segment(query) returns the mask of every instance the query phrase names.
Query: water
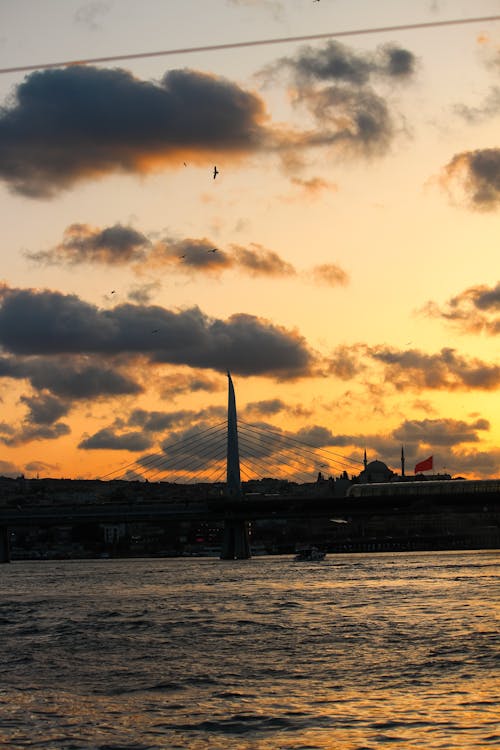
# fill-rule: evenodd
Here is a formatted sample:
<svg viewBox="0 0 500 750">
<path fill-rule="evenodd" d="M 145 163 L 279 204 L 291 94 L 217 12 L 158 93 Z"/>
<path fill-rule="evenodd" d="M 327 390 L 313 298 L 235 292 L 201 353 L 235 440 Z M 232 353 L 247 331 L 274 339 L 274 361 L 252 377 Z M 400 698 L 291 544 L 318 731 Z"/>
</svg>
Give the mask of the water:
<svg viewBox="0 0 500 750">
<path fill-rule="evenodd" d="M 214 558 L 184 559 L 18 562 L 0 567 L 0 748 L 25 748 L 127 750 L 378 750 L 500 748 L 498 701 L 499 632 L 498 623 L 498 555 L 490 551 L 330 556 L 318 563 L 297 563 L 290 557 L 269 557 L 226 563 Z"/>
</svg>

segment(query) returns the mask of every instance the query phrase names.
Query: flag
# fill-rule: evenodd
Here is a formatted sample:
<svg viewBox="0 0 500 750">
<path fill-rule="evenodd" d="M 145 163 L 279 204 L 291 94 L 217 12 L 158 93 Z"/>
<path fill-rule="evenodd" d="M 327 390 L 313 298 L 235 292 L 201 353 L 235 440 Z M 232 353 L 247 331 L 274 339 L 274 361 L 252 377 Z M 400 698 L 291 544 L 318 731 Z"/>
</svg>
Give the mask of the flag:
<svg viewBox="0 0 500 750">
<path fill-rule="evenodd" d="M 417 474 L 416 473 L 428 470 L 432 470 L 433 468 L 433 456 L 431 456 L 426 459 L 420 462 L 415 465 L 414 473 Z"/>
</svg>

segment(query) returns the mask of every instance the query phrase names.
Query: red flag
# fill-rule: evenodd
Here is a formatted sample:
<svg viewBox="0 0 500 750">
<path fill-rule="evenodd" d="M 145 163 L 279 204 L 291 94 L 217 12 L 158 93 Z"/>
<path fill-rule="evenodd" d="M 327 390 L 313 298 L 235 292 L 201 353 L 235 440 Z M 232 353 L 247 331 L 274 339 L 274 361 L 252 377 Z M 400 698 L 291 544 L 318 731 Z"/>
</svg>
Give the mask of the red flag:
<svg viewBox="0 0 500 750">
<path fill-rule="evenodd" d="M 420 462 L 415 465 L 414 473 L 417 474 L 416 473 L 428 470 L 432 470 L 433 468 L 433 456 L 431 456 L 426 459 Z"/>
</svg>

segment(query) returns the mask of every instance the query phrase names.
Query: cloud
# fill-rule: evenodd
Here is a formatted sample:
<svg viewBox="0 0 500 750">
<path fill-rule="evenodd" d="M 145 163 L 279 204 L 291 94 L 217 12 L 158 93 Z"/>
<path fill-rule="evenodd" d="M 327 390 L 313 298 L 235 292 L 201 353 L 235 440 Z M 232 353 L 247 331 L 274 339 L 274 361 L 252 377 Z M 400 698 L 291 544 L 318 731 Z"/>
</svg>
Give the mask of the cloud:
<svg viewBox="0 0 500 750">
<path fill-rule="evenodd" d="M 372 87 L 375 82 L 394 82 L 410 80 L 416 69 L 416 59 L 410 51 L 393 45 L 386 45 L 378 48 L 375 53 L 356 52 L 336 41 L 329 41 L 321 48 L 303 47 L 294 57 L 285 57 L 262 71 L 261 76 L 265 81 L 273 80 L 283 72 L 290 73 L 293 82 L 292 101 L 295 105 L 305 107 L 315 119 L 320 129 L 315 134 L 299 134 L 294 141 L 296 146 L 328 145 L 341 147 L 353 154 L 372 155 L 386 152 L 396 132 L 395 119 L 386 100 Z"/>
<path fill-rule="evenodd" d="M 35 252 L 25 254 L 29 259 L 46 265 L 59 264 L 67 264 L 71 266 L 84 263 L 90 263 L 112 265 L 123 265 L 131 262 L 143 260 L 150 242 L 144 235 L 129 227 L 125 227 L 119 224 L 103 229 L 94 228 L 84 224 L 74 223 L 65 230 L 63 242 L 51 250 Z"/>
<path fill-rule="evenodd" d="M 28 424 L 24 425 L 16 432 L 9 436 L 0 436 L 0 442 L 9 447 L 13 447 L 36 441 L 54 440 L 67 435 L 71 433 L 70 426 L 59 422 L 51 425 L 32 425 Z"/>
<path fill-rule="evenodd" d="M 234 262 L 237 267 L 245 269 L 251 276 L 263 276 L 278 277 L 293 276 L 296 272 L 292 264 L 285 261 L 275 252 L 268 250 L 253 242 L 249 248 L 233 245 Z"/>
<path fill-rule="evenodd" d="M 192 374 L 175 373 L 175 374 L 163 376 L 160 380 L 160 394 L 162 399 L 171 399 L 182 394 L 201 392 L 213 393 L 222 390 L 221 382 L 210 378 L 201 373 L 190 375 Z"/>
<path fill-rule="evenodd" d="M 285 278 L 301 277 L 310 282 L 331 287 L 346 286 L 349 282 L 349 274 L 337 264 L 323 264 L 301 272 L 275 252 L 257 243 L 251 243 L 247 246 L 233 244 L 227 251 L 215 246 L 213 242 L 206 238 L 197 239 L 191 238 L 182 239 L 166 238 L 153 242 L 144 235 L 131 228 L 119 224 L 103 229 L 91 228 L 83 224 L 73 224 L 65 230 L 63 242 L 48 251 L 24 253 L 30 260 L 49 265 L 54 264 L 72 266 L 82 263 L 91 263 L 96 265 L 115 266 L 130 263 L 133 270 L 139 275 L 165 267 L 172 273 L 192 275 L 197 274 L 219 277 L 223 272 L 234 271 L 254 277 Z M 126 295 L 129 300 L 145 306 L 162 285 L 156 280 L 132 288 Z"/>
<path fill-rule="evenodd" d="M 473 107 L 463 104 L 459 104 L 454 107 L 455 112 L 470 124 L 476 124 L 495 116 L 500 112 L 500 87 L 494 86 L 489 91 L 481 105 L 477 107 Z"/>
<path fill-rule="evenodd" d="M 21 396 L 20 401 L 28 407 L 29 411 L 26 421 L 34 424 L 49 425 L 57 422 L 60 417 L 65 415 L 69 412 L 70 408 L 68 404 L 49 394 L 39 394 L 35 397 Z"/>
<path fill-rule="evenodd" d="M 105 69 L 89 66 L 72 66 L 62 69 L 49 69 L 29 74 L 15 90 L 12 101 L 0 111 L 0 176 L 14 192 L 33 198 L 49 198 L 79 181 L 115 172 L 144 174 L 189 157 L 204 160 L 217 154 L 244 154 L 258 149 L 267 138 L 263 124 L 265 113 L 263 102 L 254 94 L 225 79 L 186 69 L 168 71 L 159 82 L 141 81 L 122 69 Z"/>
<path fill-rule="evenodd" d="M 35 460 L 29 462 L 25 464 L 24 468 L 26 472 L 40 474 L 45 474 L 49 476 L 53 476 L 53 472 L 59 469 L 59 466 L 42 461 Z"/>
<path fill-rule="evenodd" d="M 323 264 L 313 268 L 311 274 L 313 281 L 318 284 L 326 285 L 331 287 L 342 286 L 346 286 L 349 282 L 349 276 L 346 271 L 336 264 Z"/>
<path fill-rule="evenodd" d="M 382 367 L 384 382 L 393 386 L 398 391 L 446 390 L 450 391 L 463 390 L 497 390 L 500 386 L 500 366 L 496 364 L 489 364 L 477 358 L 469 358 L 461 355 L 451 348 L 442 348 L 438 353 L 428 354 L 417 349 L 399 350 L 385 345 L 373 346 L 355 344 L 350 346 L 344 345 L 337 348 L 326 361 L 326 372 L 343 380 L 351 380 L 363 374 L 367 379 L 367 387 L 372 387 L 371 380 L 375 374 L 367 375 L 371 370 L 371 364 L 376 363 Z"/>
<path fill-rule="evenodd" d="M 449 390 L 495 390 L 500 387 L 500 366 L 486 363 L 478 359 L 461 356 L 452 348 L 443 348 L 438 354 L 427 354 L 415 349 L 401 351 L 384 346 L 368 348 L 367 352 L 369 357 L 383 364 L 385 371 L 385 380 L 393 385 L 398 390 L 444 389 Z"/>
<path fill-rule="evenodd" d="M 141 409 L 136 409 L 131 412 L 128 421 L 128 425 L 132 427 L 140 427 L 144 430 L 150 432 L 163 432 L 184 423 L 190 423 L 193 419 L 195 413 L 191 410 L 183 410 L 166 412 L 154 411 L 148 411 Z"/>
<path fill-rule="evenodd" d="M 167 238 L 156 243 L 148 257 L 147 265 L 154 268 L 165 266 L 169 266 L 175 270 L 185 273 L 194 271 L 217 274 L 233 266 L 233 261 L 227 253 L 220 249 L 212 242 L 206 238 L 197 239 L 189 238 L 178 240 L 171 238 Z"/>
<path fill-rule="evenodd" d="M 150 303 L 153 298 L 161 288 L 161 283 L 157 280 L 152 282 L 147 282 L 143 284 L 134 285 L 128 292 L 127 297 L 130 301 L 142 305 L 146 305 Z"/>
<path fill-rule="evenodd" d="M 0 460 L 0 476 L 5 477 L 16 478 L 20 476 L 22 472 L 15 464 L 9 461 Z"/>
<path fill-rule="evenodd" d="M 286 410 L 286 404 L 281 399 L 275 398 L 276 399 L 271 399 L 248 403 L 245 408 L 245 412 L 258 414 L 262 416 L 266 415 L 269 416 L 274 415 Z"/>
<path fill-rule="evenodd" d="M 449 192 L 452 197 L 457 186 L 464 197 L 469 208 L 486 211 L 495 210 L 500 206 L 500 148 L 489 148 L 463 152 L 455 155 L 445 167 L 441 176 L 441 183 Z"/>
<path fill-rule="evenodd" d="M 147 270 L 167 267 L 173 272 L 186 274 L 201 273 L 219 275 L 222 271 L 235 270 L 254 276 L 284 277 L 296 275 L 294 267 L 275 252 L 253 242 L 248 247 L 233 244 L 230 251 L 224 251 L 208 238 L 187 238 L 183 239 L 167 238 L 154 242 L 138 231 L 120 224 L 101 229 L 82 224 L 72 224 L 65 230 L 63 242 L 48 251 L 28 252 L 24 254 L 31 260 L 43 264 L 69 266 L 84 263 L 108 266 L 131 264 L 136 273 L 140 274 Z M 160 287 L 159 281 L 134 287 L 128 294 L 128 298 L 141 303 L 149 301 L 150 296 Z"/>
<path fill-rule="evenodd" d="M 157 243 L 148 257 L 147 265 L 154 267 L 168 266 L 177 272 L 188 273 L 201 273 L 219 275 L 224 271 L 232 270 L 241 271 L 255 277 L 259 276 L 280 277 L 293 276 L 296 272 L 292 265 L 281 258 L 278 254 L 252 242 L 248 248 L 238 245 L 232 245 L 230 252 L 222 249 L 206 238 L 201 239 L 186 239 L 180 240 L 166 239 Z"/>
<path fill-rule="evenodd" d="M 278 398 L 274 398 L 255 402 L 251 402 L 245 405 L 243 412 L 245 416 L 253 414 L 261 416 L 272 416 L 282 412 L 297 417 L 308 417 L 312 414 L 312 410 L 297 404 L 291 405 Z"/>
<path fill-rule="evenodd" d="M 280 153 L 287 160 L 300 149 L 337 145 L 344 146 L 356 155 L 384 154 L 397 130 L 386 100 L 371 87 L 370 81 L 396 81 L 409 79 L 414 72 L 415 60 L 410 51 L 394 46 L 381 47 L 372 55 L 352 52 L 336 42 L 330 42 L 321 50 L 306 48 L 294 58 L 284 58 L 273 67 L 274 72 L 287 69 L 295 80 L 294 102 L 306 107 L 316 121 L 316 130 L 309 132 L 272 125 L 263 100 L 255 93 L 244 89 L 228 79 L 185 68 L 167 71 L 160 81 L 145 81 L 120 68 L 107 69 L 86 65 L 40 70 L 26 76 L 0 111 L 0 177 L 13 192 L 32 198 L 51 198 L 81 181 L 99 178 L 113 173 L 146 174 L 169 167 L 177 168 L 184 160 L 203 165 L 221 156 L 237 159 L 256 152 Z"/>
<path fill-rule="evenodd" d="M 108 428 L 104 428 L 93 435 L 85 438 L 79 443 L 78 448 L 85 450 L 126 450 L 132 452 L 139 452 L 145 450 L 151 446 L 151 439 L 145 435 L 142 431 L 125 433 L 118 435 Z"/>
<path fill-rule="evenodd" d="M 429 317 L 440 318 L 455 325 L 465 333 L 475 333 L 484 332 L 490 335 L 500 335 L 500 280 L 494 288 L 486 285 L 478 285 L 469 287 L 459 294 L 453 297 L 442 307 L 433 302 L 428 302 L 419 312 Z"/>
<path fill-rule="evenodd" d="M 314 177 L 309 179 L 303 179 L 296 177 L 291 178 L 291 183 L 301 188 L 303 192 L 311 196 L 316 195 L 322 191 L 327 190 L 336 192 L 339 189 L 337 184 L 318 177 Z"/>
<path fill-rule="evenodd" d="M 65 355 L 142 355 L 157 363 L 167 363 L 220 371 L 230 370 L 235 374 L 272 376 L 278 379 L 292 379 L 309 375 L 315 363 L 315 356 L 299 333 L 276 325 L 252 315 L 235 314 L 224 320 L 207 317 L 198 307 L 175 311 L 156 306 L 145 306 L 126 304 L 103 310 L 81 300 L 75 295 L 64 295 L 59 292 L 4 288 L 0 292 L 0 344 L 6 352 L 27 357 Z M 131 388 L 132 384 L 123 382 L 124 387 Z"/>
<path fill-rule="evenodd" d="M 142 389 L 136 382 L 108 365 L 102 365 L 98 362 L 91 362 L 88 358 L 75 356 L 67 358 L 35 356 L 36 357 L 0 357 L 0 378 L 11 378 L 19 380 L 27 379 L 36 390 L 47 390 L 61 399 L 87 400 L 103 397 L 139 394 Z M 43 413 L 43 404 L 41 403 L 37 414 Z M 31 403 L 24 399 L 25 403 L 32 408 Z M 52 401 L 52 408 L 56 409 L 56 403 Z M 47 402 L 44 407 L 49 408 Z"/>
<path fill-rule="evenodd" d="M 420 446 L 451 446 L 465 443 L 480 442 L 478 431 L 487 431 L 491 427 L 486 419 L 478 419 L 474 422 L 469 424 L 461 420 L 449 419 L 425 419 L 423 420 L 412 420 L 404 421 L 392 434 L 395 439 L 405 443 L 409 442 L 418 444 Z"/>
</svg>

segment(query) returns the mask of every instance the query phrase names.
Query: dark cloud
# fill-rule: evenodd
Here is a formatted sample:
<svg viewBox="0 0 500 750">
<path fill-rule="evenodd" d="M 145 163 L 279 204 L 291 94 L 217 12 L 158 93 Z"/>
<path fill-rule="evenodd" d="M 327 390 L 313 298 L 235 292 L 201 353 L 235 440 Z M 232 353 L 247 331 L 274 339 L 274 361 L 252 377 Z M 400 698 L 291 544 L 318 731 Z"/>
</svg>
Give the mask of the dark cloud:
<svg viewBox="0 0 500 750">
<path fill-rule="evenodd" d="M 26 253 L 26 257 L 42 264 L 65 264 L 74 265 L 84 263 L 91 263 L 111 265 L 121 265 L 144 259 L 150 241 L 144 235 L 129 227 L 125 227 L 119 224 L 103 229 L 97 229 L 84 224 L 71 224 L 65 231 L 63 242 L 52 250 Z"/>
<path fill-rule="evenodd" d="M 53 472 L 59 468 L 57 465 L 50 464 L 43 461 L 34 460 L 29 462 L 25 464 L 25 471 L 30 473 L 43 474 L 50 476 L 53 476 L 52 472 Z"/>
<path fill-rule="evenodd" d="M 161 283 L 157 281 L 136 285 L 135 285 L 128 291 L 127 298 L 132 302 L 134 302 L 140 305 L 145 305 L 149 304 L 155 295 L 161 288 Z"/>
<path fill-rule="evenodd" d="M 70 411 L 70 406 L 66 403 L 55 397 L 49 394 L 39 394 L 35 397 L 21 396 L 20 401 L 28 407 L 29 412 L 26 421 L 33 424 L 50 425 L 58 421 L 61 416 L 65 416 Z"/>
<path fill-rule="evenodd" d="M 360 347 L 356 345 L 340 345 L 328 359 L 327 366 L 328 373 L 342 380 L 351 380 L 360 374 L 364 367 L 361 361 L 361 356 Z"/>
<path fill-rule="evenodd" d="M 468 358 L 461 356 L 452 348 L 444 348 L 437 354 L 426 354 L 414 349 L 401 351 L 381 346 L 367 349 L 368 356 L 374 360 L 383 364 L 385 369 L 385 380 L 389 382 L 398 390 L 444 389 L 449 390 L 494 390 L 500 387 L 500 366 L 487 364 L 476 358 Z"/>
<path fill-rule="evenodd" d="M 156 244 L 148 259 L 148 263 L 153 266 L 168 265 L 181 272 L 200 272 L 217 275 L 224 271 L 232 269 L 246 272 L 252 276 L 285 277 L 295 275 L 295 270 L 291 264 L 285 261 L 276 253 L 252 242 L 249 248 L 233 245 L 230 252 L 225 251 L 206 238 L 177 240 L 167 239 Z"/>
<path fill-rule="evenodd" d="M 394 438 L 405 443 L 415 443 L 421 446 L 451 446 L 465 443 L 480 442 L 478 431 L 489 430 L 490 426 L 488 421 L 484 419 L 479 419 L 469 424 L 461 420 L 449 419 L 426 419 L 422 420 L 411 420 L 405 421 L 392 433 Z"/>
<path fill-rule="evenodd" d="M 201 271 L 217 274 L 224 270 L 232 267 L 233 261 L 224 251 L 218 248 L 209 240 L 205 238 L 199 239 L 187 239 L 180 240 L 166 239 L 157 243 L 148 258 L 149 265 L 158 266 L 170 265 L 182 272 Z"/>
<path fill-rule="evenodd" d="M 92 399 L 106 396 L 131 395 L 141 393 L 141 387 L 130 378 L 106 365 L 90 362 L 84 357 L 57 358 L 45 357 L 2 357 L 0 361 L 0 377 L 11 378 L 19 380 L 27 379 L 36 390 L 48 390 L 62 399 L 74 399 L 81 400 Z M 52 408 L 57 408 L 54 400 Z"/>
<path fill-rule="evenodd" d="M 296 272 L 293 266 L 289 263 L 283 260 L 278 254 L 252 242 L 252 247 L 248 248 L 237 246 L 233 246 L 234 262 L 237 267 L 242 268 L 249 272 L 253 276 L 269 276 L 273 277 L 288 276 L 293 276 Z"/>
<path fill-rule="evenodd" d="M 500 335 L 500 281 L 493 288 L 485 285 L 478 285 L 469 287 L 459 294 L 451 298 L 444 306 L 440 306 L 433 302 L 428 302 L 420 312 L 430 317 L 441 318 L 457 326 L 465 332 L 470 333 L 484 332 L 490 335 Z"/>
<path fill-rule="evenodd" d="M 82 179 L 100 176 L 112 172 L 147 173 L 172 160 L 176 162 L 188 153 L 206 159 L 222 152 L 238 154 L 255 150 L 267 136 L 261 125 L 265 114 L 263 103 L 255 94 L 245 91 L 230 81 L 187 69 L 168 71 L 160 82 L 140 81 L 123 69 L 103 69 L 90 66 L 72 66 L 62 69 L 49 69 L 32 73 L 16 88 L 12 101 L 0 111 L 0 176 L 14 191 L 30 197 L 51 197 Z"/>
<path fill-rule="evenodd" d="M 94 179 L 112 173 L 144 174 L 170 166 L 178 167 L 185 160 L 205 164 L 221 155 L 237 158 L 260 150 L 285 154 L 297 149 L 334 145 L 349 146 L 354 153 L 369 154 L 385 152 L 395 132 L 394 117 L 382 96 L 371 87 L 371 81 L 395 81 L 409 78 L 415 70 L 415 60 L 412 54 L 402 48 L 387 46 L 372 54 L 355 53 L 335 42 L 330 42 L 321 50 L 305 49 L 295 57 L 280 61 L 274 69 L 292 71 L 295 81 L 295 101 L 305 105 L 313 114 L 320 129 L 312 132 L 294 131 L 270 124 L 263 100 L 257 95 L 224 78 L 188 69 L 169 70 L 160 81 L 141 81 L 122 68 L 106 69 L 87 65 L 37 71 L 26 76 L 0 112 L 0 177 L 12 191 L 33 198 L 49 198 L 83 180 Z"/>
<path fill-rule="evenodd" d="M 416 70 L 416 61 L 414 55 L 406 49 L 391 45 L 382 46 L 374 53 L 355 52 L 337 41 L 330 41 L 321 48 L 305 47 L 293 57 L 283 58 L 263 72 L 263 77 L 274 77 L 282 71 L 289 71 L 294 82 L 294 102 L 304 106 L 312 113 L 321 129 L 315 134 L 297 137 L 296 144 L 323 145 L 337 145 L 366 155 L 386 152 L 396 131 L 394 119 L 387 102 L 372 86 L 378 81 L 393 83 L 411 78 Z"/>
<path fill-rule="evenodd" d="M 197 307 L 176 312 L 157 306 L 118 305 L 112 309 L 101 310 L 81 300 L 76 295 L 64 295 L 58 292 L 11 289 L 4 287 L 0 292 L 0 343 L 6 351 L 23 356 L 68 354 L 79 355 L 97 354 L 104 355 L 146 355 L 154 362 L 187 365 L 201 369 L 228 370 L 243 375 L 269 375 L 283 380 L 307 375 L 313 366 L 315 359 L 304 338 L 294 331 L 290 331 L 251 315 L 235 314 L 225 321 L 208 317 Z M 124 382 L 124 386 L 130 390 L 132 384 Z"/>
<path fill-rule="evenodd" d="M 251 402 L 245 405 L 244 410 L 244 414 L 256 414 L 262 416 L 270 416 L 284 412 L 295 417 L 309 417 L 313 412 L 302 405 L 292 404 L 288 404 L 278 398 L 273 399 L 269 399 L 256 402 Z"/>
<path fill-rule="evenodd" d="M 392 45 L 386 45 L 379 47 L 375 53 L 355 52 L 339 42 L 333 40 L 328 42 L 321 48 L 304 47 L 294 58 L 283 58 L 277 65 L 285 65 L 293 69 L 298 80 L 305 85 L 311 81 L 342 82 L 362 87 L 375 77 L 388 78 L 393 80 L 410 77 L 414 74 L 416 66 L 415 56 L 406 49 Z"/>
<path fill-rule="evenodd" d="M 415 349 L 401 350 L 385 346 L 368 346 L 357 344 L 350 346 L 344 345 L 337 348 L 326 363 L 328 373 L 344 380 L 350 380 L 368 372 L 371 364 L 375 362 L 382 366 L 384 382 L 391 384 L 396 390 L 404 391 L 432 389 L 437 390 L 494 390 L 500 388 L 500 365 L 483 362 L 477 358 L 468 358 L 459 354 L 453 348 L 444 348 L 438 353 L 428 354 Z M 368 375 L 367 387 L 371 387 Z"/>
<path fill-rule="evenodd" d="M 136 409 L 129 415 L 128 424 L 131 427 L 140 427 L 149 432 L 163 432 L 183 424 L 190 423 L 193 419 L 195 413 L 191 410 L 183 410 L 167 412 L 153 411 L 152 412 L 141 409 Z"/>
<path fill-rule="evenodd" d="M 0 476 L 5 477 L 15 478 L 21 476 L 22 472 L 16 465 L 9 461 L 0 460 Z"/>
<path fill-rule="evenodd" d="M 286 410 L 286 404 L 281 399 L 275 398 L 276 399 L 271 399 L 248 403 L 245 408 L 245 412 L 255 413 L 262 415 L 274 415 Z"/>
<path fill-rule="evenodd" d="M 54 440 L 67 435 L 71 433 L 70 426 L 59 422 L 51 425 L 44 424 L 38 425 L 32 425 L 30 424 L 22 425 L 20 429 L 10 436 L 0 437 L 0 442 L 9 447 L 13 447 L 36 441 Z"/>
<path fill-rule="evenodd" d="M 220 381 L 209 378 L 202 374 L 191 375 L 189 374 L 177 373 L 175 374 L 163 376 L 160 381 L 160 387 L 161 397 L 164 399 L 174 398 L 182 394 L 200 392 L 214 393 L 221 390 L 222 386 Z"/>
<path fill-rule="evenodd" d="M 29 259 L 46 264 L 75 265 L 81 263 L 89 263 L 112 266 L 130 263 L 141 273 L 147 268 L 154 269 L 165 267 L 180 273 L 190 273 L 197 272 L 217 275 L 226 270 L 236 269 L 254 276 L 287 277 L 295 275 L 295 269 L 275 252 L 252 242 L 248 248 L 233 244 L 231 252 L 225 251 L 206 238 L 188 238 L 182 239 L 166 238 L 154 243 L 143 234 L 131 228 L 118 224 L 103 229 L 93 228 L 85 224 L 73 224 L 65 230 L 63 242 L 48 251 L 30 252 L 25 254 Z M 141 303 L 147 302 L 154 291 L 158 290 L 159 282 L 152 282 L 130 290 L 128 298 Z"/>
<path fill-rule="evenodd" d="M 118 435 L 108 428 L 104 428 L 93 435 L 83 439 L 77 447 L 84 450 L 124 450 L 132 452 L 139 452 L 145 450 L 151 446 L 151 439 L 141 431 L 125 433 Z"/>
<path fill-rule="evenodd" d="M 456 154 L 443 170 L 442 179 L 442 184 L 451 191 L 457 183 L 464 194 L 466 201 L 470 208 L 481 210 L 494 210 L 500 207 L 500 148 L 488 148 Z"/>
</svg>

